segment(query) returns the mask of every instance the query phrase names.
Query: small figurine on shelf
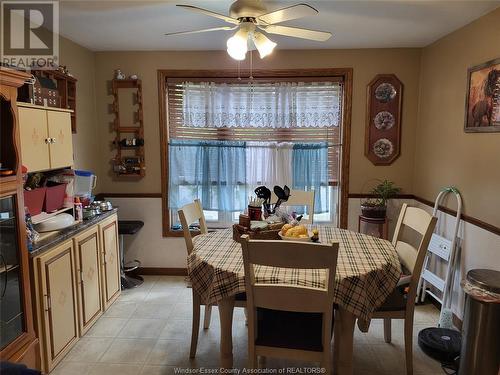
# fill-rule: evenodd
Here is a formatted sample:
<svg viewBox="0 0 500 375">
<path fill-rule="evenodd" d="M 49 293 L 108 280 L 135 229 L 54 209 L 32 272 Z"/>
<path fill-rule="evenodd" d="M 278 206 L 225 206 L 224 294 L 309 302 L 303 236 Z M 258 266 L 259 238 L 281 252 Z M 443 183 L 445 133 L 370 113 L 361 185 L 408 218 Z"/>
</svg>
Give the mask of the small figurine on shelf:
<svg viewBox="0 0 500 375">
<path fill-rule="evenodd" d="M 133 74 L 129 76 L 129 79 L 133 80 L 137 80 L 138 79 L 138 75 L 137 74 Z"/>
<path fill-rule="evenodd" d="M 123 140 L 117 141 L 113 141 L 113 144 L 117 144 L 123 147 L 139 147 L 144 145 L 144 139 L 140 138 L 134 138 L 130 139 L 126 138 L 121 139 Z"/>
<path fill-rule="evenodd" d="M 115 72 L 115 79 L 120 80 L 124 80 L 126 78 L 125 74 L 120 70 L 122 69 L 116 69 Z"/>
</svg>

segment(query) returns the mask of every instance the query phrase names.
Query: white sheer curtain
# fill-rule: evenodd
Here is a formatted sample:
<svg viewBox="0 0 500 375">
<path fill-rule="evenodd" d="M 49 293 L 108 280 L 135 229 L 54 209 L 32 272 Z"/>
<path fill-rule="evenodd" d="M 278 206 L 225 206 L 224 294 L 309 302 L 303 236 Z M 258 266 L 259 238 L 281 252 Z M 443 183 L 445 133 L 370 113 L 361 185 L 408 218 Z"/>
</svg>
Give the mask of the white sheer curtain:
<svg viewBox="0 0 500 375">
<path fill-rule="evenodd" d="M 251 189 L 260 185 L 264 185 L 272 187 L 276 185 L 282 186 L 287 185 L 291 187 L 293 174 L 292 167 L 292 158 L 293 144 L 285 142 L 246 142 L 246 163 L 247 185 Z"/>
<path fill-rule="evenodd" d="M 210 82 L 186 82 L 182 84 L 184 92 L 182 113 L 184 122 L 182 126 L 191 127 L 213 127 L 217 128 L 246 127 L 274 128 L 311 127 L 327 127 L 339 125 L 341 88 L 338 82 L 289 82 L 234 84 Z"/>
</svg>

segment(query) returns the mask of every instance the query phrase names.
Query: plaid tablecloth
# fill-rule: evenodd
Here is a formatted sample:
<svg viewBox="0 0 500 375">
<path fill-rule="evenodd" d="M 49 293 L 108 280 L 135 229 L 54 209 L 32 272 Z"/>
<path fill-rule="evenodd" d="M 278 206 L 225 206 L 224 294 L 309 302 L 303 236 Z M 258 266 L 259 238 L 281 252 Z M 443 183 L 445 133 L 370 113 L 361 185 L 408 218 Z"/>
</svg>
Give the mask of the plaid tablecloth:
<svg viewBox="0 0 500 375">
<path fill-rule="evenodd" d="M 333 227 L 319 226 L 320 240 L 323 243 L 339 242 L 339 252 L 336 277 L 334 302 L 353 314 L 363 323 L 368 323 L 373 312 L 383 303 L 385 299 L 394 289 L 400 277 L 401 269 L 397 254 L 392 244 L 388 241 L 354 232 Z M 188 271 L 193 287 L 205 303 L 215 304 L 222 299 L 245 291 L 244 270 L 241 245 L 232 239 L 232 228 L 194 237 L 194 249 L 188 258 Z M 325 286 L 325 270 L 302 270 L 264 267 L 256 268 L 256 277 L 259 282 L 284 283 L 315 287 Z"/>
</svg>

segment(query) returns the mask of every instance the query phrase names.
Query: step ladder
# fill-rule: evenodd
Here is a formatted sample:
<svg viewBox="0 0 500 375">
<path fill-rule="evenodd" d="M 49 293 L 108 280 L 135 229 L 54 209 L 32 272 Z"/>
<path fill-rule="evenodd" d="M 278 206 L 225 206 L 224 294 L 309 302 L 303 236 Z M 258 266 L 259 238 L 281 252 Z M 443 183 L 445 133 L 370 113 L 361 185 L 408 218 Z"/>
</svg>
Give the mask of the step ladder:
<svg viewBox="0 0 500 375">
<path fill-rule="evenodd" d="M 453 193 L 457 200 L 457 213 L 452 241 L 435 233 L 432 234 L 427 253 L 424 262 L 421 277 L 417 289 L 417 303 L 419 298 L 423 303 L 427 294 L 432 297 L 442 305 L 440 315 L 439 326 L 445 328 L 451 328 L 452 324 L 451 303 L 452 290 L 455 277 L 456 264 L 458 260 L 458 235 L 462 206 L 462 200 L 459 191 L 454 187 L 445 187 L 438 195 L 436 199 L 433 211 L 433 216 L 437 216 L 438 207 L 447 194 Z M 441 263 L 444 263 L 445 269 L 445 280 L 429 269 L 432 260 L 437 258 L 441 259 Z M 441 292 L 441 297 L 428 288 L 428 283 Z"/>
</svg>

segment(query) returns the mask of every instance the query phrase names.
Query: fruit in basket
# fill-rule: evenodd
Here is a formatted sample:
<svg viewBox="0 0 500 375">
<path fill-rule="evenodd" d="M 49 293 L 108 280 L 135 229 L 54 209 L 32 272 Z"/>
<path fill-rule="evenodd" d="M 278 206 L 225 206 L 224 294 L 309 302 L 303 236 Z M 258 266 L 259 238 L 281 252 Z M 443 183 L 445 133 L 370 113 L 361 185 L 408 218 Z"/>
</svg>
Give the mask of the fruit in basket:
<svg viewBox="0 0 500 375">
<path fill-rule="evenodd" d="M 315 242 L 319 242 L 319 231 L 318 229 L 314 229 L 312 232 L 313 234 L 311 238 L 312 241 Z"/>
<path fill-rule="evenodd" d="M 301 238 L 301 235 L 305 235 L 307 238 L 308 234 L 307 229 L 304 225 L 298 225 L 291 228 L 286 231 L 286 234 L 282 232 L 283 235 L 287 237 L 290 237 Z"/>
<path fill-rule="evenodd" d="M 286 224 L 282 227 L 281 231 L 283 236 L 284 235 L 285 236 L 288 230 L 294 227 L 290 224 Z"/>
</svg>

